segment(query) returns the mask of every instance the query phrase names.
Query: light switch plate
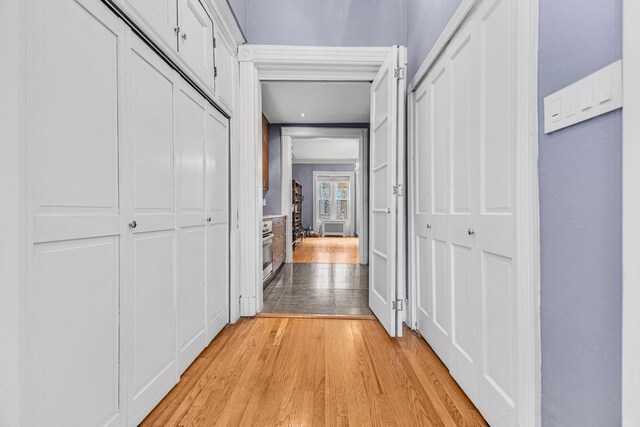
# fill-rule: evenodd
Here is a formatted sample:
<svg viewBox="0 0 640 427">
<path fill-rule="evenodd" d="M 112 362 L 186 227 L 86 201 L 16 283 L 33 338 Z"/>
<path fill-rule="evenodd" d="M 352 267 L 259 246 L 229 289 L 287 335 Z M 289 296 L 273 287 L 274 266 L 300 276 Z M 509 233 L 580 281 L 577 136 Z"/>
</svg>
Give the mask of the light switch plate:
<svg viewBox="0 0 640 427">
<path fill-rule="evenodd" d="M 545 133 L 550 133 L 592 118 L 622 107 L 623 102 L 622 79 L 622 62 L 621 60 L 607 66 L 577 82 L 544 98 Z"/>
</svg>

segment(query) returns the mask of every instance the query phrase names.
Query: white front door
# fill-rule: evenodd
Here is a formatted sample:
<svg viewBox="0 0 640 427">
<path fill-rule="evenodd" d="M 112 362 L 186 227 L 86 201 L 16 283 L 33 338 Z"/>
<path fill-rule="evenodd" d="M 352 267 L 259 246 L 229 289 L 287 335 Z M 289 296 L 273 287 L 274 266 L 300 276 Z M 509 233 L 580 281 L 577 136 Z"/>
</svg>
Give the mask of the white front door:
<svg viewBox="0 0 640 427">
<path fill-rule="evenodd" d="M 369 302 L 371 309 L 391 336 L 401 335 L 402 331 L 397 319 L 396 302 L 398 293 L 396 276 L 397 266 L 397 197 L 394 193 L 394 187 L 397 183 L 397 154 L 399 142 L 399 124 L 405 125 L 401 112 L 399 94 L 399 85 L 405 82 L 396 77 L 396 69 L 405 67 L 399 65 L 400 47 L 395 47 L 391 51 L 378 73 L 371 86 L 371 108 L 370 123 L 371 127 L 370 150 L 370 201 L 371 205 L 370 216 L 370 269 Z"/>
</svg>

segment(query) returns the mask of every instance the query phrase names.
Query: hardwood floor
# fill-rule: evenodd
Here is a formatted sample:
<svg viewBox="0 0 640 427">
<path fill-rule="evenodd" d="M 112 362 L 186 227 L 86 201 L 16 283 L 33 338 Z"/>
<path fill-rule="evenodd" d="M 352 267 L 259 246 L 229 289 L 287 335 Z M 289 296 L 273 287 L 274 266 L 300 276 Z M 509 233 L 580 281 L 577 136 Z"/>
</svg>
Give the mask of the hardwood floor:
<svg viewBox="0 0 640 427">
<path fill-rule="evenodd" d="M 449 374 L 447 370 L 422 338 L 406 329 L 404 338 L 390 339 L 377 320 L 312 319 L 288 318 L 254 318 L 240 320 L 236 325 L 228 325 L 183 375 L 181 380 L 141 425 L 146 426 L 311 426 L 337 425 L 364 426 L 437 426 L 488 425 Z"/>
<path fill-rule="evenodd" d="M 318 237 L 314 238 L 306 238 L 299 245 L 293 254 L 293 259 L 294 263 L 327 263 L 350 264 L 355 264 L 359 263 L 359 245 L 357 237 Z"/>
</svg>

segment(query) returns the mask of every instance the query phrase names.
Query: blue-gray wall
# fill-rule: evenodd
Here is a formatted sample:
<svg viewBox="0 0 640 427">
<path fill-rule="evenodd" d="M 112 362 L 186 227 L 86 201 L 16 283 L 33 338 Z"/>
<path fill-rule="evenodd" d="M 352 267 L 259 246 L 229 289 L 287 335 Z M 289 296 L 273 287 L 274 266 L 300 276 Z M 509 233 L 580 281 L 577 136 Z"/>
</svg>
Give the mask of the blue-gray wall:
<svg viewBox="0 0 640 427">
<path fill-rule="evenodd" d="M 539 159 L 541 258 L 542 426 L 615 426 L 621 423 L 621 249 L 621 186 L 621 169 L 622 123 L 620 110 L 548 135 L 543 134 L 543 98 L 622 57 L 622 0 L 540 0 L 539 103 Z"/>
<path fill-rule="evenodd" d="M 313 226 L 313 171 L 349 171 L 353 172 L 355 169 L 355 164 L 292 164 L 292 177 L 302 185 L 304 198 L 302 206 L 302 221 L 304 229 Z M 357 195 L 354 181 L 353 196 L 355 202 Z M 357 224 L 353 223 L 353 229 L 356 229 Z M 355 218 L 357 218 L 357 211 L 354 210 Z M 356 203 L 353 204 L 355 210 Z"/>
<path fill-rule="evenodd" d="M 407 36 L 406 43 L 402 43 L 407 46 L 408 54 L 407 80 L 409 83 L 433 46 L 452 16 L 462 0 L 407 0 Z"/>
<path fill-rule="evenodd" d="M 263 208 L 263 214 L 281 214 L 281 162 L 281 125 L 269 125 L 269 190 L 263 192 L 263 196 L 267 203 Z"/>
<path fill-rule="evenodd" d="M 406 0 L 230 0 L 231 5 L 250 44 L 320 45 L 331 46 L 388 46 L 405 43 Z"/>
</svg>

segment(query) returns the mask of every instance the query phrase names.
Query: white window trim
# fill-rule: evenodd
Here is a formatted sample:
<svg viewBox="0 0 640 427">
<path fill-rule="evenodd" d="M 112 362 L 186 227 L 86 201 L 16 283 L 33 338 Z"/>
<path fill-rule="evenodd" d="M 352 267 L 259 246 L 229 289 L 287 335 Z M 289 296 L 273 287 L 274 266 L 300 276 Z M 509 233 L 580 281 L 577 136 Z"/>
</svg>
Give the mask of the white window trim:
<svg viewBox="0 0 640 427">
<path fill-rule="evenodd" d="M 538 56 L 538 0 L 522 0 L 517 2 L 517 41 L 519 54 L 517 68 L 518 80 L 523 83 L 518 86 L 517 102 L 518 108 L 516 130 L 520 149 L 517 153 L 517 206 L 521 207 L 516 228 L 517 239 L 518 287 L 520 291 L 517 295 L 518 319 L 518 331 L 517 350 L 519 355 L 518 380 L 516 392 L 518 425 L 536 427 L 541 425 L 541 362 L 539 294 L 540 288 L 539 224 L 538 159 L 538 101 L 537 78 Z M 463 0 L 408 87 L 409 173 L 409 195 L 414 187 L 415 168 L 413 164 L 414 150 L 412 141 L 413 117 L 413 90 L 417 87 L 464 22 L 483 0 Z M 416 322 L 415 314 L 417 309 L 415 299 L 417 282 L 414 256 L 415 250 L 410 249 L 409 266 L 409 305 L 408 322 L 414 329 Z M 413 215 L 409 217 L 409 248 L 415 248 Z M 413 212 L 414 199 L 410 198 L 409 212 Z M 640 339 L 636 338 L 639 345 L 636 355 L 640 355 Z"/>
<path fill-rule="evenodd" d="M 355 217 L 354 208 L 355 205 L 354 200 L 354 172 L 348 171 L 314 171 L 313 174 L 313 209 L 312 207 L 314 225 L 314 229 L 316 229 L 319 222 L 317 207 L 318 199 L 317 184 L 318 186 L 319 177 L 347 177 L 349 184 L 349 197 L 348 204 L 349 208 L 348 233 L 351 236 L 355 235 L 354 230 Z M 333 222 L 340 221 L 338 220 L 330 220 Z M 332 195 L 334 199 L 336 195 Z M 319 228 L 317 231 L 320 232 Z"/>
<path fill-rule="evenodd" d="M 640 81 L 637 77 L 640 72 L 640 27 L 636 24 L 640 18 L 640 4 L 634 0 L 623 0 L 623 69 L 624 83 L 623 90 L 624 106 L 622 110 L 623 120 L 623 182 L 622 186 L 623 198 L 622 240 L 623 250 L 622 274 L 623 280 L 622 349 L 622 425 L 632 427 L 640 424 L 640 353 L 640 262 L 640 243 L 638 239 L 640 235 L 640 193 L 637 188 L 640 181 L 640 171 L 637 166 L 640 159 L 640 122 L 636 119 L 640 113 Z"/>
</svg>

